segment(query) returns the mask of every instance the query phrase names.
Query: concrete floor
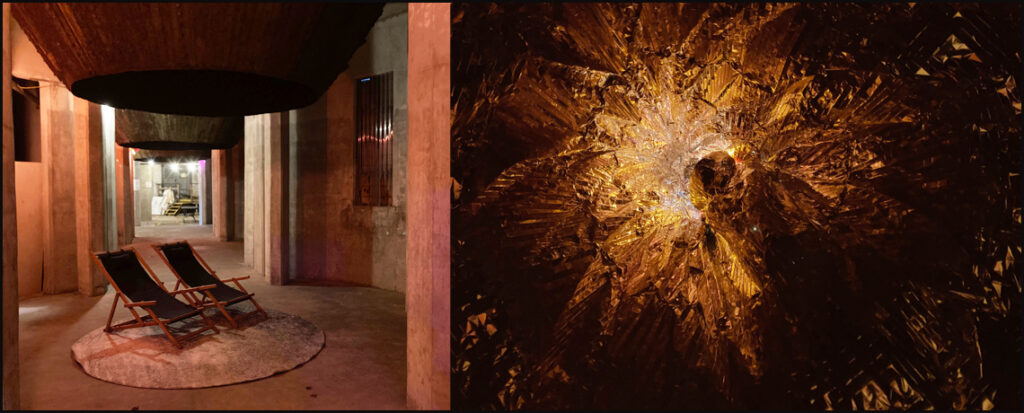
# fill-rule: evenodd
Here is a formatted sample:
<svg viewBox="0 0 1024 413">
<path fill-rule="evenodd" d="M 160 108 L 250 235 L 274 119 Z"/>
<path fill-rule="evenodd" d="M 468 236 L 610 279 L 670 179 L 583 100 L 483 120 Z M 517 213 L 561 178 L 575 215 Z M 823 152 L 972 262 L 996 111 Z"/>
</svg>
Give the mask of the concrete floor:
<svg viewBox="0 0 1024 413">
<path fill-rule="evenodd" d="M 187 226 L 198 225 L 198 219 L 191 216 L 180 215 L 176 216 L 153 215 L 149 221 L 137 222 L 137 228 L 141 227 L 162 226 Z"/>
<path fill-rule="evenodd" d="M 80 337 L 104 324 L 113 298 L 113 288 L 100 297 L 85 297 L 74 293 L 28 298 L 19 303 L 21 405 L 22 409 L 156 409 L 175 410 L 198 409 L 404 409 L 406 397 L 406 323 L 403 294 L 373 288 L 349 286 L 271 286 L 261 279 L 252 278 L 242 282 L 263 307 L 298 315 L 315 324 L 325 331 L 326 344 L 321 353 L 304 365 L 290 371 L 257 381 L 212 388 L 188 390 L 161 390 L 132 388 L 100 381 L 85 374 L 70 357 L 70 346 Z M 248 267 L 244 266 L 241 242 L 219 242 L 212 236 L 212 226 L 190 225 L 136 227 L 135 246 L 144 260 L 170 288 L 175 278 L 148 244 L 187 238 L 221 278 L 249 275 Z M 129 318 L 129 313 L 119 306 L 114 320 Z"/>
</svg>

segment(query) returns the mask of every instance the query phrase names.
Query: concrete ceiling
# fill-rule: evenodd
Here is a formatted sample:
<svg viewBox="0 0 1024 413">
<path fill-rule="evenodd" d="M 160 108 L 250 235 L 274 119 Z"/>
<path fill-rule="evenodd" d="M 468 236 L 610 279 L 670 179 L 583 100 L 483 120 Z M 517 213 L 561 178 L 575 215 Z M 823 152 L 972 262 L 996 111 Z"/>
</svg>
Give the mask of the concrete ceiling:
<svg viewBox="0 0 1024 413">
<path fill-rule="evenodd" d="M 211 116 L 235 116 L 282 111 L 306 106 L 314 102 L 347 66 L 352 53 L 364 42 L 367 33 L 381 14 L 383 4 L 295 3 L 17 3 L 12 6 L 12 13 L 49 68 L 78 97 L 119 108 L 169 114 Z M 33 67 L 39 69 L 37 58 Z"/>
<path fill-rule="evenodd" d="M 12 76 L 24 79 L 46 82 L 60 82 L 48 66 L 27 36 L 21 28 L 16 19 L 10 19 L 10 29 L 12 53 L 12 65 L 11 72 Z"/>
</svg>

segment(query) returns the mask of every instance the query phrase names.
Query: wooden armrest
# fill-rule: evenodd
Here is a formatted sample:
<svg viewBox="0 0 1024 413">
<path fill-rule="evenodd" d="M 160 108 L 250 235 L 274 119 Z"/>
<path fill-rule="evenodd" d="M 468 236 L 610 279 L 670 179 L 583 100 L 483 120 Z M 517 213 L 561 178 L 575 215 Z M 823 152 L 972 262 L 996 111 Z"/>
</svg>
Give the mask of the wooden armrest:
<svg viewBox="0 0 1024 413">
<path fill-rule="evenodd" d="M 144 302 L 139 302 L 129 303 L 125 304 L 125 307 L 149 306 L 155 305 L 158 302 L 154 301 L 142 301 Z"/>
<path fill-rule="evenodd" d="M 171 295 L 180 294 L 180 293 L 200 291 L 204 290 L 208 290 L 216 287 L 216 285 L 214 284 L 208 284 L 210 285 L 206 285 L 197 287 L 188 288 L 171 292 Z"/>
</svg>

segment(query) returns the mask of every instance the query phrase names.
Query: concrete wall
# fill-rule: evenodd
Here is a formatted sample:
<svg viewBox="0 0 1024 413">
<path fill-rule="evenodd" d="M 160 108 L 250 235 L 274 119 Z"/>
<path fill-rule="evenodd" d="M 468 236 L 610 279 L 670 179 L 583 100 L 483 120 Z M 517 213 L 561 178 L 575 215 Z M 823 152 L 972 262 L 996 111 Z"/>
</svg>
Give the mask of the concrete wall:
<svg viewBox="0 0 1024 413">
<path fill-rule="evenodd" d="M 105 222 L 103 172 L 103 122 L 100 106 L 75 97 L 43 66 L 23 73 L 27 78 L 40 82 L 39 119 L 28 117 L 20 120 L 38 123 L 32 127 L 39 130 L 39 162 L 22 163 L 16 168 L 19 173 L 15 187 L 16 203 L 22 206 L 16 215 L 19 223 L 18 241 L 23 247 L 17 256 L 21 264 L 19 296 L 24 297 L 43 293 L 50 294 L 77 291 L 85 295 L 96 295 L 105 293 L 106 280 L 91 259 L 91 252 L 104 249 L 104 228 Z M 29 60 L 30 54 L 22 53 L 20 58 Z"/>
<path fill-rule="evenodd" d="M 11 99 L 3 98 L 2 169 L 3 217 L 2 300 L 2 409 L 19 409 L 19 390 L 18 326 L 17 227 L 15 188 L 15 171 Z M 1 34 L 3 59 L 2 88 L 8 94 L 11 89 L 11 53 L 10 32 L 11 16 L 9 3 L 2 3 L 2 30 Z"/>
<path fill-rule="evenodd" d="M 34 69 L 21 72 L 22 77 L 40 81 L 39 133 L 40 137 L 40 162 L 22 165 L 20 184 L 16 186 L 11 99 L 3 98 L 3 406 L 5 410 L 18 408 L 18 324 L 19 260 L 33 262 L 27 269 L 31 275 L 31 292 L 57 293 L 76 291 L 88 295 L 102 294 L 105 290 L 105 281 L 89 259 L 91 252 L 111 245 L 117 218 L 113 204 L 115 193 L 106 180 L 112 180 L 113 155 L 103 153 L 113 146 L 113 124 L 106 125 L 99 106 L 73 97 L 65 87 L 55 80 L 45 65 L 27 65 Z M 10 4 L 3 5 L 3 90 L 10 94 L 11 59 Z M 19 236 L 24 238 L 33 234 L 35 241 L 25 241 L 27 255 L 19 258 Z M 25 40 L 22 56 L 39 57 Z M 29 58 L 21 57 L 23 69 Z M 18 196 L 18 192 L 31 195 Z"/>
<path fill-rule="evenodd" d="M 407 5 L 389 3 L 362 47 L 356 51 L 349 63 L 349 69 L 338 77 L 321 99 L 307 107 L 283 113 L 252 116 L 246 118 L 245 203 L 245 261 L 270 281 L 276 280 L 320 284 L 353 283 L 404 292 L 406 283 L 405 274 L 406 200 L 405 191 L 408 132 L 406 87 L 407 67 Z M 394 72 L 393 200 L 390 206 L 364 206 L 355 204 L 354 144 L 355 140 L 355 82 L 359 77 Z"/>
<path fill-rule="evenodd" d="M 32 100 L 21 93 L 15 91 L 11 93 L 15 127 L 15 161 L 41 162 L 41 139 L 39 106 Z"/>
<path fill-rule="evenodd" d="M 245 226 L 244 219 L 244 166 L 245 146 L 244 141 L 231 148 L 223 150 L 213 150 L 211 154 L 211 190 L 212 222 L 215 236 L 222 241 L 234 241 L 243 239 Z"/>
<path fill-rule="evenodd" d="M 11 57 L 12 57 L 11 75 L 15 77 L 50 82 L 55 83 L 59 83 L 59 81 L 45 62 L 35 46 L 20 27 L 16 19 L 12 18 L 10 24 Z"/>
<path fill-rule="evenodd" d="M 359 206 L 354 209 L 358 213 L 370 213 L 369 221 L 372 226 L 371 253 L 373 266 L 369 284 L 386 289 L 404 292 L 406 283 L 406 265 L 404 253 L 406 246 L 406 181 L 408 138 L 408 95 L 407 91 L 408 63 L 408 3 L 389 3 L 385 7 L 380 18 L 368 35 L 366 43 L 355 52 L 349 63 L 349 68 L 340 78 L 348 77 L 351 87 L 356 79 L 389 72 L 393 73 L 393 95 L 394 102 L 393 125 L 392 204 L 388 206 L 371 207 Z M 351 144 L 354 139 L 354 126 L 345 125 L 346 129 L 337 133 L 350 144 L 341 149 L 349 159 L 355 159 Z M 343 172 L 350 181 L 347 185 L 354 185 L 355 165 L 348 165 Z M 354 187 L 347 187 L 349 202 L 354 195 Z M 353 117 L 355 111 L 353 106 L 348 115 Z M 354 99 L 354 88 L 351 92 Z"/>
<path fill-rule="evenodd" d="M 371 208 L 353 205 L 353 161 L 352 144 L 354 140 L 353 105 L 354 81 L 342 73 L 323 97 L 311 106 L 290 112 L 289 117 L 294 134 L 292 139 L 296 174 L 291 176 L 290 185 L 294 187 L 291 234 L 294 247 L 292 251 L 294 272 L 290 274 L 290 281 L 318 283 L 351 282 L 366 285 L 373 285 L 374 260 L 372 255 L 373 229 Z"/>
<path fill-rule="evenodd" d="M 19 230 L 17 232 L 18 298 L 24 298 L 42 294 L 43 264 L 43 241 L 42 232 L 37 229 L 43 227 L 43 211 L 42 192 L 38 189 L 42 187 L 43 171 L 42 162 L 15 162 L 15 187 L 17 210 L 17 219 Z"/>
<path fill-rule="evenodd" d="M 409 104 L 408 215 L 409 219 L 407 256 L 408 286 L 406 297 L 407 327 L 407 407 L 414 409 L 448 409 L 450 404 L 450 196 L 451 190 L 450 163 L 450 95 L 450 4 L 410 4 L 409 9 Z"/>
</svg>

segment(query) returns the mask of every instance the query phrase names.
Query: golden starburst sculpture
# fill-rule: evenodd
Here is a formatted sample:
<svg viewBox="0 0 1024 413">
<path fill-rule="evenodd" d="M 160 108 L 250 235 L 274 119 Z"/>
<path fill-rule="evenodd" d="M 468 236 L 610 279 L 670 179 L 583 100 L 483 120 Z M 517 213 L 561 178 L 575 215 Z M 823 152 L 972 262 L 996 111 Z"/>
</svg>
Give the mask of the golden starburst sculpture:
<svg viewBox="0 0 1024 413">
<path fill-rule="evenodd" d="M 999 360 L 1020 359 L 1020 90 L 1020 6 L 909 4 L 590 4 L 460 5 L 453 9 L 453 177 L 459 189 L 453 202 L 453 383 L 455 408 L 746 408 L 847 409 L 1020 407 L 1020 370 L 1001 366 Z"/>
</svg>

